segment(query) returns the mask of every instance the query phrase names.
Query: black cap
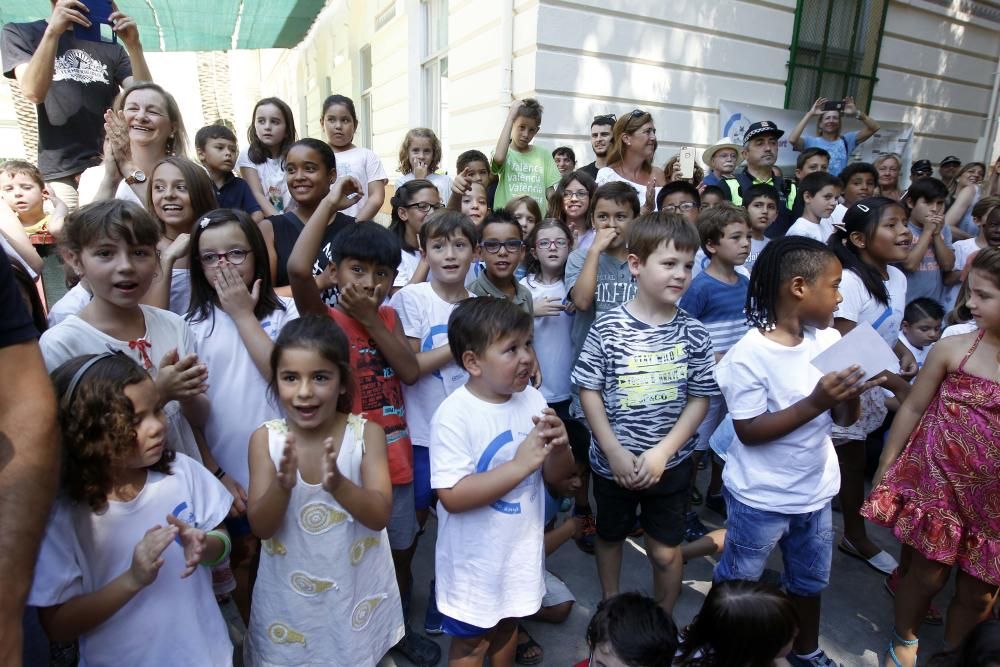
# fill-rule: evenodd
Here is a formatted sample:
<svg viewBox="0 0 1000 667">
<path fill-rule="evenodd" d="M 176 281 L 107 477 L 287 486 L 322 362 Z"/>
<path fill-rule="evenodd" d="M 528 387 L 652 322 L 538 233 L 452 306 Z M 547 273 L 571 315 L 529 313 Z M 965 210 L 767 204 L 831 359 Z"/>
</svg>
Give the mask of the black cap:
<svg viewBox="0 0 1000 667">
<path fill-rule="evenodd" d="M 933 173 L 933 165 L 929 160 L 925 159 L 921 159 L 912 163 L 910 171 L 911 175 L 920 172 L 924 172 Z"/>
<path fill-rule="evenodd" d="M 949 155 L 942 160 L 939 164 L 939 166 L 944 166 L 948 164 L 956 164 L 961 165 L 962 161 L 957 157 L 953 155 Z"/>
<path fill-rule="evenodd" d="M 779 139 L 785 133 L 777 127 L 775 123 L 766 120 L 751 124 L 746 131 L 743 138 L 744 144 L 748 143 L 752 138 L 759 135 L 770 134 Z"/>
</svg>

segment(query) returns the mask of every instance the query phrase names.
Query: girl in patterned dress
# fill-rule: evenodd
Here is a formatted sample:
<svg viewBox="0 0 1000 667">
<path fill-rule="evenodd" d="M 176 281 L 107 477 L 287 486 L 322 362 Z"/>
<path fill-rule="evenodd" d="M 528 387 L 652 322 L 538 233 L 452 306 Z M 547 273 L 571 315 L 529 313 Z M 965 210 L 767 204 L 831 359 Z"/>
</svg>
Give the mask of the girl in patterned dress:
<svg viewBox="0 0 1000 667">
<path fill-rule="evenodd" d="M 955 595 L 948 608 L 944 641 L 957 646 L 975 625 L 986 618 L 996 601 L 1000 578 L 1000 249 L 981 250 L 973 262 L 967 306 L 980 330 L 942 340 L 932 349 L 909 396 L 897 414 L 875 477 L 875 487 L 861 511 L 865 517 L 891 528 L 900 541 L 914 550 L 913 562 L 899 584 L 895 600 L 895 629 L 883 664 L 908 667 L 916 663 L 917 631 L 932 599 L 948 581 L 953 566 L 958 567 Z"/>
<path fill-rule="evenodd" d="M 245 648 L 247 666 L 306 665 L 374 666 L 404 635 L 402 610 L 385 528 L 390 516 L 392 497 L 383 428 L 349 412 L 351 404 L 348 342 L 341 329 L 327 317 L 309 316 L 287 323 L 277 340 L 271 358 L 271 391 L 288 417 L 267 422 L 253 434 L 250 444 L 250 482 L 248 516 L 252 531 L 263 541 Z"/>
</svg>

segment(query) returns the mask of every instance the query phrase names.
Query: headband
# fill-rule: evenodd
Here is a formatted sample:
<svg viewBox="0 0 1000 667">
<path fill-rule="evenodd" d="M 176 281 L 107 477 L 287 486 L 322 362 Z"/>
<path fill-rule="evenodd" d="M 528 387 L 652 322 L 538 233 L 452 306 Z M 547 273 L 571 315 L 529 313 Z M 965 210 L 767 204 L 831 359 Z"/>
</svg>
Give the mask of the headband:
<svg viewBox="0 0 1000 667">
<path fill-rule="evenodd" d="M 123 354 L 118 351 L 113 352 L 109 351 L 97 355 L 93 357 L 80 366 L 80 367 L 73 375 L 68 385 L 66 392 L 66 404 L 68 405 L 72 402 L 73 396 L 79 384 L 87 372 L 97 363 L 103 360 Z"/>
</svg>

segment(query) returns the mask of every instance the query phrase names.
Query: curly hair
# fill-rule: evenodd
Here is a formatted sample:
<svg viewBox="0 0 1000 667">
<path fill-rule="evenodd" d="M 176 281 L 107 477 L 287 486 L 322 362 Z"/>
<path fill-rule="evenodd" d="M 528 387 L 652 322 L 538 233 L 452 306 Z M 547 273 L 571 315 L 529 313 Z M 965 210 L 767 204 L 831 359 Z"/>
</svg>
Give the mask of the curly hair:
<svg viewBox="0 0 1000 667">
<path fill-rule="evenodd" d="M 407 174 L 412 173 L 412 167 L 409 160 L 409 151 L 414 139 L 426 139 L 431 143 L 432 155 L 428 169 L 429 173 L 434 173 L 439 166 L 442 156 L 442 149 L 440 141 L 434 132 L 428 128 L 421 127 L 410 129 L 405 136 L 404 140 L 401 145 L 398 156 L 399 162 L 398 168 L 401 174 Z"/>
<path fill-rule="evenodd" d="M 137 435 L 134 422 L 135 414 L 131 400 L 123 393 L 126 387 L 152 379 L 133 359 L 121 353 L 77 356 L 60 365 L 51 375 L 59 400 L 59 421 L 62 433 L 62 460 L 61 489 L 72 501 L 88 505 L 94 513 L 107 509 L 107 497 L 113 483 L 112 466 L 133 452 L 137 444 Z M 166 446 L 159 461 L 148 468 L 168 475 L 175 453 Z M 77 374 L 85 364 L 97 359 L 78 379 Z"/>
</svg>

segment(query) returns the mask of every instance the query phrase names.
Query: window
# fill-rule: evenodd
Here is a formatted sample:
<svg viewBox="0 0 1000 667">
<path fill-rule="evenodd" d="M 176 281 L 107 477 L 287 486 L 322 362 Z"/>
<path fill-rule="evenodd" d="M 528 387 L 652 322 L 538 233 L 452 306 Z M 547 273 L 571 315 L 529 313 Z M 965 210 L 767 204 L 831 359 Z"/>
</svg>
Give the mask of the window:
<svg viewBox="0 0 1000 667">
<path fill-rule="evenodd" d="M 869 110 L 874 87 L 882 36 L 889 0 L 798 0 L 786 84 L 785 108 L 809 109 L 818 97 L 834 99 L 852 96 L 860 109 Z"/>
<path fill-rule="evenodd" d="M 448 98 L 448 0 L 424 0 L 423 5 L 425 22 L 424 27 L 424 51 L 422 63 L 422 89 L 425 93 L 423 109 L 423 123 L 437 134 L 443 146 L 447 146 Z"/>
<path fill-rule="evenodd" d="M 360 68 L 359 79 L 361 94 L 361 107 L 359 115 L 359 121 L 361 125 L 361 143 L 363 147 L 371 149 L 373 141 L 372 120 L 372 67 L 371 44 L 361 47 L 360 54 Z"/>
</svg>

